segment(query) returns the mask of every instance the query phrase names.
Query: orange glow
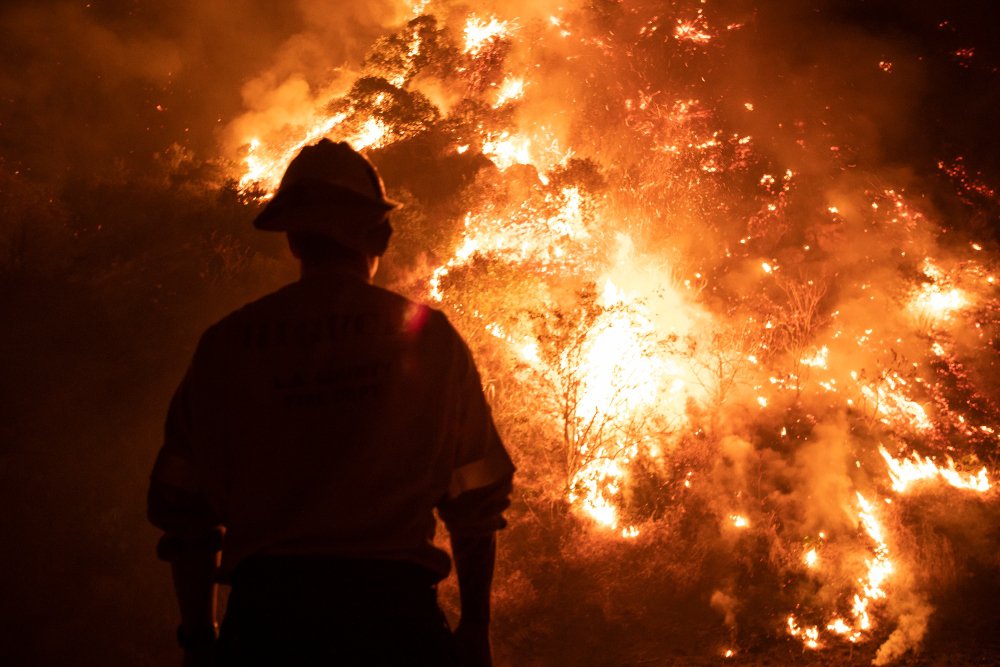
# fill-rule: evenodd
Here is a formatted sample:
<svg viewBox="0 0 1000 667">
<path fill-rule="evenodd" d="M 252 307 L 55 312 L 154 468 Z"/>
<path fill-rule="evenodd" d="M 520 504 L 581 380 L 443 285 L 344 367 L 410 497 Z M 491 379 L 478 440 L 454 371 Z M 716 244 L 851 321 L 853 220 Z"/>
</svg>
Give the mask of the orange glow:
<svg viewBox="0 0 1000 667">
<path fill-rule="evenodd" d="M 997 306 L 995 249 L 990 239 L 937 241 L 948 222 L 920 208 L 927 198 L 890 184 L 893 176 L 859 179 L 843 168 L 851 151 L 845 137 L 816 137 L 808 122 L 781 118 L 772 124 L 793 135 L 811 164 L 827 159 L 841 166 L 821 184 L 812 169 L 795 172 L 767 143 L 776 102 L 741 88 L 716 110 L 711 87 L 671 87 L 670 78 L 632 70 L 644 63 L 621 56 L 617 35 L 591 25 L 569 6 L 523 20 L 455 9 L 432 25 L 408 22 L 393 36 L 396 51 L 326 85 L 280 84 L 276 93 L 292 99 L 284 114 L 255 109 L 233 142 L 242 146 L 234 176 L 244 193 L 267 199 L 289 161 L 304 146 L 326 136 L 391 162 L 406 202 L 397 228 L 419 243 L 400 290 L 445 312 L 489 370 L 482 378 L 496 394 L 495 415 L 514 421 L 512 432 L 532 434 L 519 453 L 546 486 L 540 494 L 588 532 L 627 549 L 642 548 L 693 501 L 710 506 L 714 531 L 730 546 L 766 540 L 798 576 L 814 584 L 789 614 L 772 618 L 808 650 L 871 640 L 899 616 L 888 598 L 916 595 L 903 573 L 919 565 L 895 530 L 921 488 L 993 499 L 992 472 L 972 454 L 995 444 L 998 417 L 970 379 L 975 354 L 991 355 Z M 714 13 L 693 5 L 638 18 L 628 38 L 691 60 L 710 56 L 740 24 L 714 23 Z M 437 172 L 401 179 L 398 165 L 417 153 L 421 160 L 442 157 L 442 183 L 463 183 L 435 200 L 421 200 Z M 940 167 L 968 193 L 996 195 L 957 159 Z M 893 456 L 882 442 L 942 453 L 938 459 L 910 452 Z M 789 490 L 782 505 L 766 494 L 771 475 Z M 892 73 L 892 61 L 865 60 L 872 76 Z M 426 0 L 410 0 L 413 17 L 433 8 Z M 620 69 L 592 82 L 585 78 L 607 64 Z M 363 79 L 371 88 L 362 95 L 351 87 Z M 832 462 L 811 449 L 838 454 Z M 736 648 L 715 649 L 730 659 Z"/>
</svg>

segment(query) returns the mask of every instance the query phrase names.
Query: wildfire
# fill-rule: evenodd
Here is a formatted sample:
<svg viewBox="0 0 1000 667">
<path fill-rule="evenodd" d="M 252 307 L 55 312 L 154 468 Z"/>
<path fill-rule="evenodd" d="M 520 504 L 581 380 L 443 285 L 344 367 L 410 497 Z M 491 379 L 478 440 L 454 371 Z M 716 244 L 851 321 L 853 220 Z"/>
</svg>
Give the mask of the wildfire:
<svg viewBox="0 0 1000 667">
<path fill-rule="evenodd" d="M 495 135 L 490 135 L 485 138 L 482 145 L 482 153 L 493 161 L 502 171 L 516 164 L 528 165 L 532 163 L 532 141 L 526 137 L 513 135 L 505 131 Z"/>
<path fill-rule="evenodd" d="M 996 326 L 986 315 L 1000 311 L 988 249 L 978 242 L 944 253 L 932 241 L 936 223 L 901 188 L 834 194 L 820 202 L 796 197 L 817 187 L 758 147 L 746 128 L 725 126 L 695 88 L 671 90 L 659 72 L 630 79 L 645 60 L 621 55 L 646 44 L 701 58 L 741 23 L 709 23 L 701 3 L 636 21 L 628 49 L 619 49 L 622 33 L 602 32 L 570 13 L 530 20 L 456 12 L 443 18 L 425 16 L 427 1 L 411 2 L 413 18 L 362 65 L 353 81 L 284 84 L 280 92 L 296 101 L 282 114 L 255 109 L 239 127 L 240 189 L 263 198 L 273 192 L 287 163 L 304 146 L 326 136 L 390 161 L 415 150 L 427 164 L 454 162 L 406 183 L 417 218 L 441 216 L 440 235 L 426 249 L 427 264 L 412 269 L 413 297 L 430 299 L 507 369 L 498 381 L 508 405 L 527 405 L 517 417 L 538 432 L 539 460 L 559 460 L 546 478 L 581 524 L 616 541 L 645 536 L 649 514 L 631 505 L 643 480 L 654 476 L 669 509 L 712 492 L 726 504 L 713 506 L 724 533 L 781 540 L 794 569 L 839 591 L 773 622 L 812 650 L 840 641 L 863 642 L 893 611 L 884 601 L 904 579 L 893 574 L 909 564 L 904 541 L 892 536 L 894 506 L 920 484 L 985 495 L 993 489 L 987 466 L 970 473 L 950 458 L 894 457 L 878 442 L 938 443 L 955 433 L 993 443 L 995 410 L 975 392 L 964 366 L 977 339 L 986 351 Z M 716 475 L 687 450 L 716 461 L 719 442 L 732 433 L 781 462 L 781 489 L 801 447 L 815 440 L 816 428 L 840 421 L 872 436 L 855 443 L 837 510 L 851 531 L 824 524 L 818 540 L 786 532 L 769 495 L 752 493 L 770 473 L 762 463 L 753 481 Z M 767 111 L 764 99 L 743 102 L 739 108 L 759 122 Z M 820 152 L 842 162 L 846 143 L 825 142 Z M 458 187 L 444 205 L 426 192 Z M 818 225 L 806 227 L 806 200 Z M 942 166 L 953 178 L 975 176 Z M 602 66 L 606 79 L 587 77 Z M 958 461 L 978 460 L 960 449 Z"/>
<path fill-rule="evenodd" d="M 920 289 L 913 297 L 912 307 L 917 312 L 935 322 L 943 322 L 949 320 L 954 313 L 958 312 L 968 305 L 967 296 L 960 290 L 955 288 L 943 289 L 939 285 L 929 284 Z"/>
<path fill-rule="evenodd" d="M 947 456 L 947 466 L 938 466 L 931 457 L 921 457 L 914 452 L 909 459 L 896 459 L 881 445 L 879 451 L 889 467 L 889 475 L 892 481 L 892 489 L 903 494 L 913 484 L 928 480 L 941 480 L 956 488 L 985 493 L 991 490 L 992 486 L 989 480 L 987 470 L 984 466 L 975 474 L 963 474 L 956 470 L 955 462 Z"/>
<path fill-rule="evenodd" d="M 794 615 L 789 615 L 786 620 L 789 635 L 801 639 L 806 647 L 812 649 L 816 649 L 820 648 L 819 637 L 819 629 L 815 626 L 804 628 L 800 627 L 797 620 Z"/>
<path fill-rule="evenodd" d="M 510 22 L 500 20 L 494 16 L 487 19 L 481 19 L 473 15 L 466 22 L 464 30 L 464 52 L 473 56 L 477 55 L 491 43 L 509 36 L 511 28 Z"/>
<path fill-rule="evenodd" d="M 828 368 L 829 348 L 824 345 L 811 353 L 801 358 L 800 362 L 804 365 L 812 367 L 824 369 Z"/>
<path fill-rule="evenodd" d="M 523 97 L 525 89 L 525 80 L 521 77 L 508 77 L 502 82 L 497 93 L 497 98 L 493 108 L 498 108 Z"/>
<path fill-rule="evenodd" d="M 885 585 L 895 569 L 889 557 L 889 549 L 884 537 L 884 531 L 873 506 L 862 494 L 856 493 L 856 499 L 858 504 L 857 517 L 873 545 L 874 557 L 866 559 L 866 575 L 856 580 L 861 590 L 853 595 L 850 612 L 854 619 L 853 625 L 839 616 L 835 616 L 825 625 L 825 630 L 834 635 L 844 637 L 852 642 L 860 641 L 873 626 L 871 611 L 873 603 L 885 599 L 887 595 Z M 807 648 L 816 649 L 821 647 L 820 638 L 822 630 L 817 626 L 800 628 L 795 616 L 788 616 L 787 621 L 789 635 L 801 639 Z M 807 553 L 805 560 L 808 567 L 815 568 L 819 559 L 814 549 Z"/>
</svg>

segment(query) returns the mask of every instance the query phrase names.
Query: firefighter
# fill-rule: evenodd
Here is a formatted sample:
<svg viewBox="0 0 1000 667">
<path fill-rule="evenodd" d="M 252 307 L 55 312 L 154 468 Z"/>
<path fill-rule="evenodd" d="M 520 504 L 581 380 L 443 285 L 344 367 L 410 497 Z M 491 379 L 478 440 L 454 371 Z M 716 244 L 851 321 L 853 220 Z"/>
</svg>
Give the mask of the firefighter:
<svg viewBox="0 0 1000 667">
<path fill-rule="evenodd" d="M 488 633 L 496 531 L 504 526 L 514 467 L 498 435 L 469 349 L 442 313 L 370 284 L 392 233 L 388 215 L 397 205 L 386 198 L 381 180 L 370 162 L 346 144 L 324 140 L 304 148 L 290 164 L 275 195 L 253 223 L 258 229 L 286 233 L 291 251 L 301 264 L 301 279 L 228 315 L 204 333 L 167 413 L 164 442 L 152 471 L 148 502 L 149 519 L 164 532 L 157 555 L 170 563 L 181 616 L 177 634 L 186 665 L 490 665 L 491 659 Z M 450 557 L 432 543 L 436 526 L 435 509 L 448 530 L 461 598 L 461 618 L 453 634 L 437 603 L 436 586 L 450 572 Z M 220 632 L 216 623 L 216 582 L 232 584 Z"/>
</svg>

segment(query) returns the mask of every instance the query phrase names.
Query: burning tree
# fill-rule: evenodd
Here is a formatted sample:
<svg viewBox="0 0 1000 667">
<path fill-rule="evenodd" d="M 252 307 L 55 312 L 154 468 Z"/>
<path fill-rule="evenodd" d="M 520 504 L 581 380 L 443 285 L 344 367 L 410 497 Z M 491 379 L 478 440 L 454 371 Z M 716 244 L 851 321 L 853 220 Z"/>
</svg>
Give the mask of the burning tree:
<svg viewBox="0 0 1000 667">
<path fill-rule="evenodd" d="M 740 40 L 745 20 L 736 10 L 683 1 L 671 5 L 598 3 L 579 9 L 519 16 L 467 13 L 442 2 L 419 2 L 410 20 L 375 44 L 358 71 L 316 83 L 289 113 L 250 112 L 230 128 L 242 159 L 235 168 L 243 190 L 269 196 L 289 159 L 304 145 L 326 136 L 367 150 L 407 206 L 396 221 L 400 235 L 424 246 L 422 255 L 403 249 L 391 280 L 396 288 L 438 305 L 455 321 L 476 350 L 497 417 L 522 468 L 520 516 L 546 517 L 545 526 L 614 559 L 643 553 L 675 576 L 682 560 L 727 625 L 737 643 L 752 643 L 753 632 L 786 633 L 813 648 L 880 638 L 876 661 L 884 664 L 919 644 L 930 613 L 928 582 L 919 576 L 921 535 L 907 517 L 908 502 L 953 502 L 957 496 L 995 515 L 996 410 L 980 359 L 996 347 L 998 298 L 990 255 L 981 241 L 946 242 L 930 208 L 873 166 L 858 171 L 838 144 L 818 158 L 810 143 L 838 138 L 796 126 L 803 168 L 789 166 L 722 108 L 740 93 L 716 79 L 712 56 Z M 511 540 L 515 580 L 541 587 L 542 546 Z"/>
</svg>

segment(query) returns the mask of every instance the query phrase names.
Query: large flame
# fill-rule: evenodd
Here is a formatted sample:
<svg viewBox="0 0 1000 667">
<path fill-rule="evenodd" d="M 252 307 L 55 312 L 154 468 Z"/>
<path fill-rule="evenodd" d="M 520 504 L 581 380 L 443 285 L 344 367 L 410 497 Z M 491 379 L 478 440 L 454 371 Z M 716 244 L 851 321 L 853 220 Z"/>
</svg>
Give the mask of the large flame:
<svg viewBox="0 0 1000 667">
<path fill-rule="evenodd" d="M 267 198 L 276 187 L 284 167 L 301 147 L 323 137 L 348 141 L 358 149 L 377 150 L 437 132 L 450 142 L 440 159 L 476 156 L 493 165 L 460 217 L 457 232 L 420 276 L 423 295 L 505 350 L 529 403 L 540 396 L 534 415 L 564 452 L 557 484 L 569 508 L 596 529 L 627 540 L 641 536 L 643 518 L 627 507 L 635 464 L 650 464 L 692 489 L 693 472 L 673 469 L 670 455 L 692 439 L 721 439 L 732 424 L 754 420 L 786 449 L 792 446 L 784 415 L 799 410 L 814 420 L 844 418 L 902 449 L 915 440 L 940 444 L 952 437 L 995 440 L 992 414 L 969 388 L 957 401 L 943 381 L 960 376 L 961 354 L 986 336 L 971 314 L 996 304 L 995 280 L 977 242 L 968 253 L 942 255 L 933 240 L 932 223 L 901 188 L 834 193 L 812 213 L 810 227 L 789 237 L 789 206 L 801 175 L 758 154 L 751 133 L 718 127 L 712 109 L 685 85 L 673 93 L 623 77 L 604 92 L 569 84 L 561 68 L 582 58 L 627 72 L 611 44 L 617 36 L 592 31 L 571 12 L 537 19 L 472 13 L 452 24 L 428 14 L 429 2 L 417 2 L 412 19 L 394 36 L 395 52 L 370 57 L 353 81 L 338 79 L 308 91 L 301 106 L 277 125 L 259 113 L 240 125 L 244 164 L 238 178 L 245 191 Z M 810 541 L 797 567 L 816 581 L 847 571 L 834 609 L 785 617 L 786 632 L 815 650 L 838 638 L 857 643 L 871 636 L 897 570 L 883 514 L 917 487 L 985 495 L 994 489 L 986 466 L 970 473 L 946 456 L 944 465 L 915 453 L 898 459 L 874 439 L 860 446 L 881 456 L 858 456 L 856 476 L 868 484 L 843 506 L 859 534 L 840 533 L 838 549 L 828 547 L 827 534 L 792 536 Z M 740 23 L 714 24 L 701 2 L 672 18 L 644 17 L 633 26 L 636 44 L 669 43 L 684 57 L 700 57 L 743 28 Z M 739 533 L 769 525 L 740 488 L 718 510 L 719 525 Z M 879 234 L 877 243 L 849 244 L 841 235 Z M 756 113 L 752 99 L 740 104 L 747 114 Z M 837 280 L 815 268 L 826 263 Z M 970 447 L 964 462 L 978 460 Z"/>
</svg>

